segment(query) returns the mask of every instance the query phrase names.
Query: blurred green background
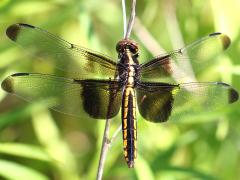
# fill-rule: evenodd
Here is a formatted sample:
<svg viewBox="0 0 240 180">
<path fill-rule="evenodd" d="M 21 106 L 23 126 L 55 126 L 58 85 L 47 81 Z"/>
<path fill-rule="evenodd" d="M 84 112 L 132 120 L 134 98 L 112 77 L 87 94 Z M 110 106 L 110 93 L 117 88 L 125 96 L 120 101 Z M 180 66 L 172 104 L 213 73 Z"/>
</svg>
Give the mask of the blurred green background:
<svg viewBox="0 0 240 180">
<path fill-rule="evenodd" d="M 104 170 L 104 179 L 188 179 L 238 179 L 240 175 L 240 107 L 239 102 L 225 108 L 227 110 L 219 115 L 216 111 L 209 114 L 201 112 L 199 118 L 195 113 L 193 121 L 180 121 L 175 123 L 153 124 L 138 118 L 138 156 L 135 169 L 128 169 L 124 159 L 121 135 L 120 133 L 109 151 Z M 4 91 L 0 89 L 0 177 L 4 179 L 62 179 L 66 180 L 85 179 L 95 179 L 105 122 L 85 119 L 79 119 L 48 110 L 43 102 L 27 103 L 14 96 L 7 95 Z M 0 0 L 0 74 L 1 80 L 15 72 L 48 72 L 52 67 L 46 62 L 42 63 L 33 63 L 34 58 L 6 37 L 5 30 L 9 25 L 19 22 L 31 24 L 47 30 L 70 42 L 101 52 L 117 59 L 117 55 L 115 51 L 115 45 L 123 36 L 121 0 L 50 0 L 43 1 L 31 0 Z M 168 50 L 178 48 L 212 32 L 222 32 L 228 35 L 232 41 L 230 48 L 219 56 L 219 66 L 207 68 L 204 75 L 205 81 L 213 80 L 210 71 L 217 71 L 219 75 L 214 80 L 229 83 L 240 92 L 240 63 L 239 59 L 240 45 L 240 0 L 211 0 L 207 1 L 197 0 L 183 0 L 179 1 L 169 0 L 137 0 L 137 20 L 131 37 L 139 42 L 141 47 L 141 59 L 151 59 L 153 55 L 160 54 L 161 47 Z M 111 127 L 113 133 L 121 123 L 119 114 L 114 120 Z M 130 9 L 130 4 L 128 0 L 126 9 Z"/>
</svg>

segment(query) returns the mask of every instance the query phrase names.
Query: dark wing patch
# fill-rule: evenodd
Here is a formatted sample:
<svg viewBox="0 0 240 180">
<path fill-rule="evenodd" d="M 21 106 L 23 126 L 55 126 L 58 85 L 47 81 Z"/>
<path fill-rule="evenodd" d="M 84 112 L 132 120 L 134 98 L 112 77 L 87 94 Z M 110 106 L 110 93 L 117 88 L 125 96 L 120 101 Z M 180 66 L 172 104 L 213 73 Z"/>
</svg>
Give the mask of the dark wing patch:
<svg viewBox="0 0 240 180">
<path fill-rule="evenodd" d="M 142 83 L 138 85 L 137 92 L 137 98 L 138 108 L 140 113 L 146 120 L 154 122 L 164 122 L 168 120 L 171 114 L 173 106 L 174 100 L 174 96 L 173 92 L 179 87 L 177 85 L 173 85 L 162 83 Z"/>
<path fill-rule="evenodd" d="M 91 117 L 99 119 L 105 118 L 111 118 L 115 116 L 116 116 L 119 111 L 121 103 L 121 87 L 118 81 L 112 81 L 90 80 L 76 80 L 74 81 L 82 85 L 82 91 L 81 95 L 83 100 L 83 105 L 84 109 Z"/>
<path fill-rule="evenodd" d="M 57 111 L 70 115 L 79 117 L 83 117 L 84 110 L 93 118 L 103 119 L 114 117 L 119 111 L 121 103 L 121 87 L 117 81 L 95 80 L 78 80 L 70 79 L 49 75 L 39 74 L 20 73 L 9 76 L 2 83 L 2 88 L 9 93 L 14 94 L 28 101 L 34 101 L 45 100 L 49 102 L 49 107 Z M 108 109 L 109 104 L 111 105 L 111 109 Z"/>
</svg>

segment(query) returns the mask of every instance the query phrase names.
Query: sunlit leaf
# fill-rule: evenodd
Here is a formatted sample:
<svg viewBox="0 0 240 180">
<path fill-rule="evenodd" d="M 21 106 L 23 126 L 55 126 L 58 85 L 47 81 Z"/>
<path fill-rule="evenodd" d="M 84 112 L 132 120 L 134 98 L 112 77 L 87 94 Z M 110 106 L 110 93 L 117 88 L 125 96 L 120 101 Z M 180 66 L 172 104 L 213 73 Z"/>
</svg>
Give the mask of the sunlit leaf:
<svg viewBox="0 0 240 180">
<path fill-rule="evenodd" d="M 23 166 L 23 165 L 8 161 L 4 160 L 0 160 L 0 174 L 1 176 L 6 178 L 7 179 L 17 180 L 24 179 L 44 180 L 48 180 L 48 178 L 44 175 L 29 167 Z"/>
<path fill-rule="evenodd" d="M 0 146 L 0 153 L 4 154 L 8 154 L 9 155 L 21 157 L 34 159 L 44 161 L 51 161 L 51 159 L 45 151 L 39 147 L 31 145 L 26 144 L 14 143 L 1 143 Z"/>
<path fill-rule="evenodd" d="M 137 176 L 139 180 L 143 180 L 147 179 L 150 180 L 154 180 L 154 176 L 150 166 L 149 166 L 148 162 L 144 159 L 143 158 L 142 156 L 138 154 L 138 158 L 135 168 Z"/>
</svg>

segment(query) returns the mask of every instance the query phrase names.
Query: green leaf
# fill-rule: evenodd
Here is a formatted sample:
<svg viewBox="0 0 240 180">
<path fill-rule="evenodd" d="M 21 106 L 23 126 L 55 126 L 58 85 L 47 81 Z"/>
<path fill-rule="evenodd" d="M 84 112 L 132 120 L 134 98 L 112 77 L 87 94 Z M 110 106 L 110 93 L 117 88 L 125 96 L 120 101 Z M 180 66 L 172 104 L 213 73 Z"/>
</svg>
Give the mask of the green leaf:
<svg viewBox="0 0 240 180">
<path fill-rule="evenodd" d="M 149 165 L 145 159 L 144 159 L 138 154 L 137 160 L 135 164 L 135 168 L 137 176 L 139 180 L 146 180 L 144 179 L 150 180 L 154 180 L 154 175 Z"/>
<path fill-rule="evenodd" d="M 64 179 L 78 180 L 79 179 L 78 174 L 77 164 L 75 160 L 73 155 L 70 150 L 67 143 L 65 143 L 61 137 L 61 133 L 48 111 L 40 111 L 42 112 L 37 112 L 33 114 L 33 125 L 35 132 L 36 135 L 39 141 L 46 150 L 51 158 L 55 160 L 51 163 L 57 168 L 60 173 L 60 176 Z"/>
<path fill-rule="evenodd" d="M 17 163 L 3 160 L 0 160 L 0 174 L 1 176 L 7 178 L 5 179 L 18 180 L 28 180 L 26 179 L 33 180 L 47 180 L 48 178 L 42 174 L 33 169 L 30 168 Z"/>
<path fill-rule="evenodd" d="M 8 126 L 17 122 L 20 122 L 26 119 L 23 118 L 29 117 L 33 111 L 36 112 L 40 111 L 41 110 L 46 109 L 46 108 L 50 103 L 50 101 L 47 101 L 43 100 L 45 101 L 40 101 L 36 103 L 29 103 L 28 105 L 18 108 L 16 108 L 10 111 L 11 112 L 1 113 L 0 118 L 0 129 L 2 129 Z"/>
<path fill-rule="evenodd" d="M 1 143 L 0 146 L 0 153 L 16 156 L 28 158 L 44 161 L 51 161 L 51 159 L 46 152 L 43 151 L 43 149 L 33 145 L 22 144 L 18 143 Z"/>
</svg>

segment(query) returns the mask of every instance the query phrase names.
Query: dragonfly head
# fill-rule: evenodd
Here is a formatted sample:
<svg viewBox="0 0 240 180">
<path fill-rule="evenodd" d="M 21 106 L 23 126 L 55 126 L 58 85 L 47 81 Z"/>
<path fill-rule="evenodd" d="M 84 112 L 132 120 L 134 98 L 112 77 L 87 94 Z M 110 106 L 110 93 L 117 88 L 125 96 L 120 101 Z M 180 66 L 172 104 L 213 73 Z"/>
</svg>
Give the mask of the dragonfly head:
<svg viewBox="0 0 240 180">
<path fill-rule="evenodd" d="M 124 53 L 128 50 L 133 54 L 131 55 L 135 55 L 138 54 L 138 44 L 134 41 L 126 39 L 122 39 L 124 40 L 119 41 L 116 46 L 116 50 L 119 54 L 123 54 Z"/>
</svg>

